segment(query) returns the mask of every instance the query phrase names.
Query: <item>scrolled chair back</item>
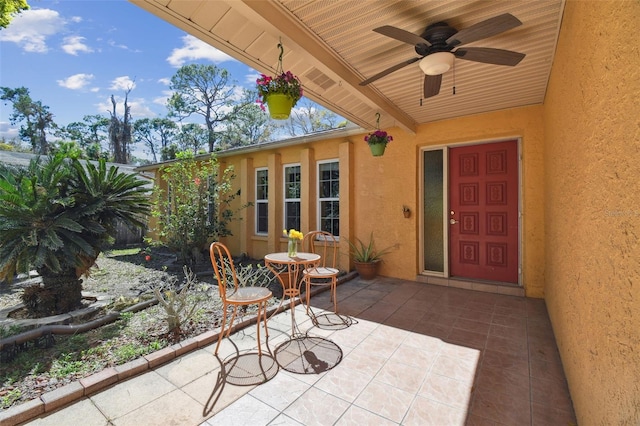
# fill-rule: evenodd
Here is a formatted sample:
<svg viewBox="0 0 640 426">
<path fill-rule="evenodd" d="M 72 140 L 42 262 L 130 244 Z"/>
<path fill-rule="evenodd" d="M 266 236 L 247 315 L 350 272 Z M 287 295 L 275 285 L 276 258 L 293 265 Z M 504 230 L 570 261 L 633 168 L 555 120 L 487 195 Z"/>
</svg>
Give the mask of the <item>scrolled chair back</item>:
<svg viewBox="0 0 640 426">
<path fill-rule="evenodd" d="M 210 246 L 210 256 L 216 279 L 218 283 L 218 287 L 221 299 L 225 300 L 227 296 L 227 291 L 231 290 L 232 293 L 236 291 L 238 287 L 238 280 L 233 260 L 228 248 L 223 244 L 219 242 L 213 242 Z"/>
</svg>

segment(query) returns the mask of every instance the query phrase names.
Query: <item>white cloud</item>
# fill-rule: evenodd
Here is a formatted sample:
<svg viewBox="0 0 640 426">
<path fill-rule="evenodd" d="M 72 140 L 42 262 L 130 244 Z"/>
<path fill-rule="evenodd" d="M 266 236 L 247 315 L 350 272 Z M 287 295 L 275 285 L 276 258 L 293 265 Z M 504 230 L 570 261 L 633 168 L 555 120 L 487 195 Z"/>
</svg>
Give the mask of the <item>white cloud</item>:
<svg viewBox="0 0 640 426">
<path fill-rule="evenodd" d="M 136 53 L 141 51 L 136 49 L 137 50 L 132 49 L 128 46 L 124 44 L 120 44 L 116 42 L 113 40 L 109 40 L 107 43 L 112 47 L 128 51 L 134 52 Z"/>
<path fill-rule="evenodd" d="M 0 122 L 0 138 L 5 138 L 8 140 L 15 139 L 13 138 L 18 138 L 19 134 L 19 128 L 16 126 L 11 125 L 9 122 Z"/>
<path fill-rule="evenodd" d="M 171 79 L 169 78 L 161 78 L 157 81 L 160 83 L 164 85 L 169 86 L 171 83 Z"/>
<path fill-rule="evenodd" d="M 162 91 L 162 96 L 155 97 L 152 102 L 155 104 L 163 106 L 167 106 L 168 99 L 173 95 L 173 91 Z"/>
<path fill-rule="evenodd" d="M 73 16 L 70 20 L 75 23 L 79 23 L 83 21 L 83 18 L 79 16 Z"/>
<path fill-rule="evenodd" d="M 214 63 L 219 63 L 227 61 L 236 61 L 232 57 L 226 54 L 198 39 L 190 35 L 186 35 L 182 37 L 183 47 L 173 49 L 173 50 L 167 60 L 171 66 L 178 67 L 183 66 L 185 62 L 193 60 L 206 59 Z"/>
<path fill-rule="evenodd" d="M 64 19 L 60 17 L 59 12 L 49 9 L 25 10 L 17 15 L 13 20 L 8 27 L 0 31 L 0 41 L 4 41 L 16 43 L 27 52 L 44 53 L 48 51 L 48 47 L 46 43 L 47 38 L 62 31 L 66 23 Z"/>
<path fill-rule="evenodd" d="M 136 87 L 134 80 L 127 76 L 122 76 L 114 79 L 109 89 L 112 90 L 123 90 L 125 91 L 133 89 Z"/>
<path fill-rule="evenodd" d="M 63 80 L 57 80 L 58 85 L 65 88 L 73 90 L 77 90 L 85 88 L 89 83 L 93 80 L 94 76 L 93 74 L 88 74 L 81 73 L 70 76 Z"/>
<path fill-rule="evenodd" d="M 65 37 L 62 45 L 62 49 L 67 53 L 72 55 L 77 56 L 78 52 L 90 53 L 93 52 L 93 49 L 84 43 L 85 38 L 81 36 L 69 36 Z"/>
</svg>

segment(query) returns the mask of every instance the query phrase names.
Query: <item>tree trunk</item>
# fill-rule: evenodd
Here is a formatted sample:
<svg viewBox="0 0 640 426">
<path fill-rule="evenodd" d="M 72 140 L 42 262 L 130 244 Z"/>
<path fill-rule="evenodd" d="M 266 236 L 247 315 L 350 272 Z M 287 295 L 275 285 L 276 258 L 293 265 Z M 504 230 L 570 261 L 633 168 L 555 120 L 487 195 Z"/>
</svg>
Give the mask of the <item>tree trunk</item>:
<svg viewBox="0 0 640 426">
<path fill-rule="evenodd" d="M 57 314 L 66 313 L 81 307 L 82 295 L 82 281 L 78 278 L 75 268 L 66 270 L 59 274 L 53 274 L 47 270 L 39 270 L 43 283 L 42 293 L 37 302 L 37 311 L 41 313 L 52 314 Z"/>
</svg>

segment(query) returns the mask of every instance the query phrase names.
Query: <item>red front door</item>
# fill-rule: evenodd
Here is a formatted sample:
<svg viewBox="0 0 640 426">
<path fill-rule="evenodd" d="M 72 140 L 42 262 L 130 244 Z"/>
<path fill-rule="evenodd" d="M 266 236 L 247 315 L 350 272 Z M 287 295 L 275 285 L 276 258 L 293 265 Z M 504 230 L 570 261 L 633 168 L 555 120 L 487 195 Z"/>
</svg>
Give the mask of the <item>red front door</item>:
<svg viewBox="0 0 640 426">
<path fill-rule="evenodd" d="M 518 283 L 518 174 L 517 141 L 509 141 L 497 143 L 451 148 L 449 152 L 449 244 L 450 276 L 513 283 Z"/>
</svg>

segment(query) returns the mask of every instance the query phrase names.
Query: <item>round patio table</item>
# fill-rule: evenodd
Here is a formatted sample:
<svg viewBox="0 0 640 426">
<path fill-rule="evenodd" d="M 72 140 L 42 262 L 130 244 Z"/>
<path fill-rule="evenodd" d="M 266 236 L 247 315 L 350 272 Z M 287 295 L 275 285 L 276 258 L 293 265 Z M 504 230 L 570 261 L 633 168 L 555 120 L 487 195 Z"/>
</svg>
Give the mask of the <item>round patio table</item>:
<svg viewBox="0 0 640 426">
<path fill-rule="evenodd" d="M 305 268 L 315 265 L 320 261 L 321 256 L 314 253 L 298 252 L 295 257 L 290 257 L 287 252 L 281 252 L 264 255 L 265 264 L 276 276 L 282 285 L 283 291 L 283 301 L 286 296 L 289 300 L 292 324 L 292 336 L 296 335 L 295 312 L 295 302 L 294 298 L 300 296 L 300 288 L 302 272 Z"/>
</svg>

